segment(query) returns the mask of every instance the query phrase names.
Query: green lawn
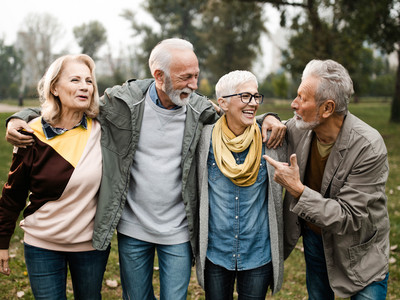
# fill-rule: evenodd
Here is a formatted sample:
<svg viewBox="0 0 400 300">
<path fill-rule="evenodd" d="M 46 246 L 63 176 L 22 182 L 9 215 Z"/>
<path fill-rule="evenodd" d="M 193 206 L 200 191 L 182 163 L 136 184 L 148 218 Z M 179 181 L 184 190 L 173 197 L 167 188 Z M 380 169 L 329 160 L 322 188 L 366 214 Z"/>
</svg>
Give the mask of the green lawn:
<svg viewBox="0 0 400 300">
<path fill-rule="evenodd" d="M 388 124 L 390 109 L 390 104 L 384 101 L 376 103 L 369 98 L 368 102 L 350 105 L 350 111 L 377 129 L 384 137 L 389 154 L 390 175 L 387 184 L 388 206 L 391 224 L 391 230 L 390 237 L 392 246 L 388 295 L 387 299 L 400 299 L 400 269 L 398 265 L 400 249 L 395 247 L 400 244 L 400 137 L 400 125 Z M 18 226 L 13 237 L 10 252 L 12 256 L 10 263 L 12 274 L 8 277 L 0 274 L 0 299 L 33 299 L 29 284 L 23 257 L 22 232 Z M 305 268 L 301 245 L 300 242 L 297 248 L 285 263 L 285 277 L 282 290 L 274 297 L 268 296 L 267 299 L 307 299 L 305 280 Z M 103 287 L 103 299 L 122 299 L 122 294 L 120 285 L 117 249 L 117 244 L 114 235 L 111 254 L 108 264 Z M 8 115 L 3 113 L 0 117 L 0 182 L 2 186 L 5 182 L 10 164 L 12 147 L 5 142 L 4 137 L 5 132 L 4 121 Z M 289 106 L 290 102 L 284 101 L 268 101 L 260 108 L 260 112 L 267 111 L 278 112 L 283 119 L 289 118 L 293 115 Z M 204 299 L 204 294 L 196 282 L 194 271 L 189 289 L 188 299 Z M 106 280 L 115 280 L 118 284 L 117 288 L 107 287 Z M 155 269 L 154 276 L 154 283 L 157 294 L 159 287 L 157 277 L 159 272 Z M 71 283 L 68 283 L 68 298 L 73 299 Z M 24 292 L 24 296 L 17 298 L 17 292 Z"/>
</svg>

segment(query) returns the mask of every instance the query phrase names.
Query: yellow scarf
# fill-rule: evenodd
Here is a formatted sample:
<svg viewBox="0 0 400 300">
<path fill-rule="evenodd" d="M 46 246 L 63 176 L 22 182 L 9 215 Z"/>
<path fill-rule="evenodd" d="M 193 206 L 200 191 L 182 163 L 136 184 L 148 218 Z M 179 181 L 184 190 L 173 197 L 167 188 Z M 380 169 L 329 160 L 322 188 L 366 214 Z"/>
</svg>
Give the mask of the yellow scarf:
<svg viewBox="0 0 400 300">
<path fill-rule="evenodd" d="M 262 150 L 262 141 L 261 134 L 255 119 L 253 125 L 247 127 L 243 134 L 236 136 L 228 127 L 225 114 L 215 124 L 212 134 L 212 142 L 215 159 L 221 172 L 237 186 L 249 186 L 255 183 L 258 175 L 260 165 Z M 242 152 L 250 146 L 250 149 L 243 164 L 237 164 L 231 151 L 238 153 Z"/>
</svg>

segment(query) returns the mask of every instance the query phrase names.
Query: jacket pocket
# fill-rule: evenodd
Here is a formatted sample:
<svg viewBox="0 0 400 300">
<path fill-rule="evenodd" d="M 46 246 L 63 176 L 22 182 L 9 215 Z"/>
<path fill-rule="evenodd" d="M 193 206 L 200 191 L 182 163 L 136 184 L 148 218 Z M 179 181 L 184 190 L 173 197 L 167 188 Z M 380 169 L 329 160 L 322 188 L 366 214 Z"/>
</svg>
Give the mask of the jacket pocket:
<svg viewBox="0 0 400 300">
<path fill-rule="evenodd" d="M 101 135 L 102 146 L 115 153 L 119 155 L 125 155 L 128 151 L 132 136 L 132 130 L 130 118 L 127 118 L 123 115 L 114 113 L 112 114 L 108 114 L 103 120 L 104 124 L 102 124 L 102 137 Z"/>
<path fill-rule="evenodd" d="M 359 281 L 362 285 L 368 284 L 371 279 L 381 273 L 386 267 L 388 262 L 386 256 L 376 243 L 376 240 L 378 235 L 378 231 L 376 231 L 370 240 L 365 243 L 349 248 L 350 266 L 352 271 L 354 275 Z"/>
<path fill-rule="evenodd" d="M 330 197 L 335 197 L 339 192 L 342 187 L 343 187 L 345 179 L 339 179 L 335 176 L 334 176 L 331 182 L 330 189 Z"/>
</svg>

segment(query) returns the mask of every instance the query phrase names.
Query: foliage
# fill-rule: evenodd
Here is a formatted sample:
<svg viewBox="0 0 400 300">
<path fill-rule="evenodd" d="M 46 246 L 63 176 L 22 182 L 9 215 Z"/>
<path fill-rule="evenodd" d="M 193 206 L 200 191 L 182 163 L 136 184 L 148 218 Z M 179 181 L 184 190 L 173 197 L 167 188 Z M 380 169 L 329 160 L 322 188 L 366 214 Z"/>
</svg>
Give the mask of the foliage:
<svg viewBox="0 0 400 300">
<path fill-rule="evenodd" d="M 306 63 L 312 59 L 333 59 L 344 65 L 352 76 L 356 92 L 362 92 L 363 88 L 367 86 L 368 78 L 369 65 L 365 58 L 364 42 L 368 41 L 377 45 L 388 54 L 392 51 L 396 51 L 398 63 L 396 74 L 395 92 L 393 97 L 390 121 L 400 123 L 400 0 L 384 0 L 380 1 L 360 0 L 307 0 L 301 1 L 279 0 L 240 0 L 244 2 L 259 2 L 272 4 L 281 11 L 281 26 L 286 26 L 288 22 L 286 8 L 291 7 L 303 8 L 292 20 L 291 28 L 295 33 L 289 40 L 289 49 L 283 51 L 285 68 L 295 77 L 299 75 Z"/>
<path fill-rule="evenodd" d="M 106 30 L 102 24 L 98 21 L 91 21 L 91 22 L 74 27 L 73 32 L 76 39 L 81 48 L 81 53 L 87 54 L 94 60 L 97 58 L 96 55 L 100 48 L 104 45 L 107 40 L 107 35 Z"/>
<path fill-rule="evenodd" d="M 0 38 L 0 99 L 5 98 L 14 94 L 13 89 L 18 89 L 17 82 L 20 82 L 21 78 L 21 73 L 23 65 L 22 59 L 22 55 L 20 51 L 16 50 L 14 46 L 9 46 L 5 45 L 3 40 Z"/>
<path fill-rule="evenodd" d="M 373 2 L 366 0 L 338 0 L 341 4 L 348 25 L 346 30 L 352 30 L 360 34 L 364 35 L 366 39 L 375 44 L 387 53 L 395 52 L 397 56 L 397 66 L 395 90 L 393 96 L 390 121 L 400 123 L 400 0 L 382 0 Z"/>
<path fill-rule="evenodd" d="M 211 83 L 215 84 L 221 76 L 231 71 L 239 69 L 245 70 L 249 70 L 260 49 L 260 37 L 261 33 L 266 31 L 264 25 L 264 20 L 262 17 L 262 5 L 255 3 L 242 3 L 239 1 L 224 1 L 209 1 L 202 15 L 203 21 L 201 31 L 202 43 L 207 45 L 204 61 L 204 65 L 207 76 Z"/>
<path fill-rule="evenodd" d="M 211 85 L 214 85 L 219 77 L 228 72 L 235 69 L 249 69 L 258 52 L 260 33 L 265 30 L 261 16 L 263 8 L 258 4 L 252 3 L 246 4 L 239 1 L 217 0 L 201 1 L 189 0 L 185 1 L 159 0 L 148 0 L 144 6 L 145 10 L 150 13 L 155 21 L 159 26 L 159 30 L 155 30 L 153 26 L 137 24 L 134 13 L 130 10 L 125 10 L 122 16 L 131 22 L 134 35 L 142 37 L 140 59 L 143 66 L 147 64 L 147 60 L 152 49 L 158 42 L 166 38 L 176 37 L 189 40 L 194 46 L 199 61 L 201 72 L 205 74 Z"/>
<path fill-rule="evenodd" d="M 202 4 L 200 1 L 190 0 L 180 0 L 176 1 L 168 0 L 150 0 L 144 3 L 144 8 L 153 18 L 159 27 L 159 30 L 155 31 L 153 26 L 137 23 L 134 12 L 128 9 L 123 11 L 122 17 L 131 22 L 131 27 L 133 31 L 133 36 L 141 38 L 141 50 L 138 54 L 139 61 L 142 66 L 147 66 L 147 61 L 151 51 L 157 43 L 164 39 L 174 37 L 190 40 L 195 45 L 196 53 L 200 53 L 201 47 L 197 49 L 198 44 L 195 26 L 195 22 L 200 22 L 198 13 Z M 150 71 L 147 67 L 146 70 L 147 77 L 151 76 Z"/>
</svg>

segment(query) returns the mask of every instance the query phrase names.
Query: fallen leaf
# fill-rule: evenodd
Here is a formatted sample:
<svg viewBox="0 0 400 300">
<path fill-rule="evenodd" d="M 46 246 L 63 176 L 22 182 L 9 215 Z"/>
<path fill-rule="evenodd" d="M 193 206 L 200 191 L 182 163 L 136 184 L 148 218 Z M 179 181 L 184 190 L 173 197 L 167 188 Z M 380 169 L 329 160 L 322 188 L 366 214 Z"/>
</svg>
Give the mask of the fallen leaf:
<svg viewBox="0 0 400 300">
<path fill-rule="evenodd" d="M 392 257 L 389 258 L 389 263 L 392 264 L 396 263 L 396 258 Z"/>
<path fill-rule="evenodd" d="M 106 285 L 111 288 L 116 288 L 118 286 L 118 282 L 115 280 L 111 280 L 107 279 L 106 281 Z"/>
<path fill-rule="evenodd" d="M 22 291 L 18 291 L 17 293 L 17 297 L 20 298 L 21 298 L 26 294 Z"/>
</svg>

